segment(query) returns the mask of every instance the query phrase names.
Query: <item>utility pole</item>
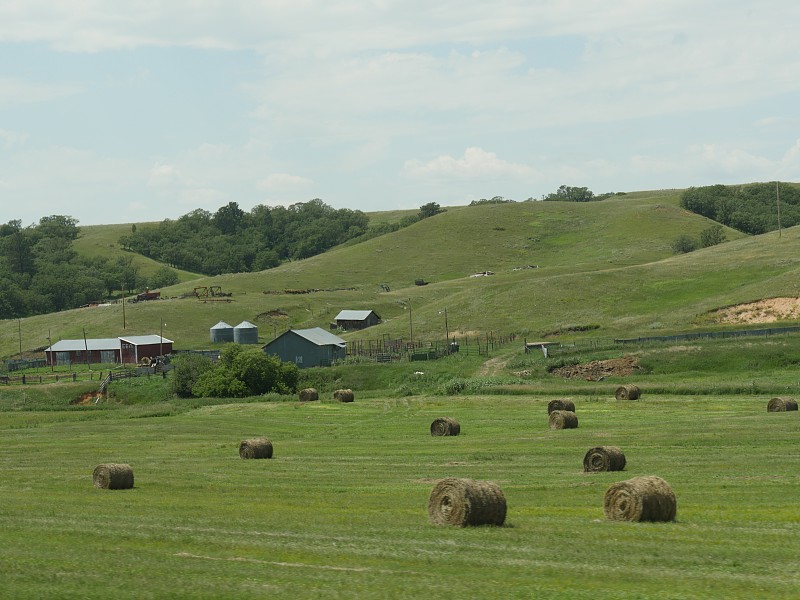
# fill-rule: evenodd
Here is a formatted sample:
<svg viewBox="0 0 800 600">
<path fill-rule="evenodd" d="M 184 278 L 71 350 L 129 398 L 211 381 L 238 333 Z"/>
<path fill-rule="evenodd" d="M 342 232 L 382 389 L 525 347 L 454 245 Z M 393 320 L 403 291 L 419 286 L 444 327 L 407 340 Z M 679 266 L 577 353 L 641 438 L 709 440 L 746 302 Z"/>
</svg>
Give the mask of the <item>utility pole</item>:
<svg viewBox="0 0 800 600">
<path fill-rule="evenodd" d="M 20 357 L 21 359 L 22 351 L 22 346 L 21 325 L 21 319 L 18 319 L 18 326 L 19 346 L 19 351 Z"/>
<path fill-rule="evenodd" d="M 410 341 L 413 347 L 413 323 L 412 312 L 411 301 L 410 297 L 408 301 L 409 303 L 409 309 L 410 331 Z"/>
<path fill-rule="evenodd" d="M 88 368 L 89 366 L 89 358 L 88 345 L 86 335 L 85 328 L 83 328 L 83 335 L 85 348 L 86 356 L 86 362 Z"/>
<path fill-rule="evenodd" d="M 49 328 L 48 330 L 48 337 L 47 337 L 50 348 L 50 356 L 51 372 L 54 372 L 55 357 L 52 348 L 51 334 L 51 330 Z"/>
<path fill-rule="evenodd" d="M 776 182 L 776 191 L 777 211 L 778 229 L 779 235 L 779 239 L 782 233 L 781 230 L 781 224 L 780 203 L 779 182 Z"/>
<path fill-rule="evenodd" d="M 160 356 L 164 357 L 163 356 L 163 331 L 164 323 L 163 318 L 160 318 L 161 327 L 160 338 Z"/>
<path fill-rule="evenodd" d="M 124 282 L 123 280 L 122 287 L 122 303 L 123 325 L 123 329 L 127 328 L 126 327 L 125 306 L 126 301 L 125 296 Z"/>
</svg>

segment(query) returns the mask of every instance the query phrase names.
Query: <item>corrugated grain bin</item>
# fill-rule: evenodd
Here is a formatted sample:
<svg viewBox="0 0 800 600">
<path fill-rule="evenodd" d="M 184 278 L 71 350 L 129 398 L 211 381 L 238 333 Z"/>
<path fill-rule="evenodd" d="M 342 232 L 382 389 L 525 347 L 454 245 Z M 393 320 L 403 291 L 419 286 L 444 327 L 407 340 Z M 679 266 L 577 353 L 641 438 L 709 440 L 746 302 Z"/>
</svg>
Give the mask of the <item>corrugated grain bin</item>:
<svg viewBox="0 0 800 600">
<path fill-rule="evenodd" d="M 241 344 L 258 344 L 258 327 L 248 321 L 244 321 L 236 326 L 233 331 L 234 335 L 234 342 Z"/>
<path fill-rule="evenodd" d="M 234 327 L 222 321 L 221 321 L 214 326 L 210 328 L 210 340 L 212 343 L 233 342 L 234 340 Z"/>
</svg>

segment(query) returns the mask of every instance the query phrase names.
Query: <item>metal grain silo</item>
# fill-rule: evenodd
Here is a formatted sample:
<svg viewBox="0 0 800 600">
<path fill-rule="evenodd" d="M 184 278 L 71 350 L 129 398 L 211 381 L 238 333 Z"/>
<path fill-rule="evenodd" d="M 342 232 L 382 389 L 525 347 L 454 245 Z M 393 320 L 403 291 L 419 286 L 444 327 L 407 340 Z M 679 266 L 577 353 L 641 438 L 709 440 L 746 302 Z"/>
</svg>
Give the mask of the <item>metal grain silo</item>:
<svg viewBox="0 0 800 600">
<path fill-rule="evenodd" d="M 233 329 L 234 342 L 242 344 L 258 344 L 258 330 L 257 326 L 247 321 L 243 321 Z"/>
<path fill-rule="evenodd" d="M 230 325 L 223 321 L 221 321 L 214 326 L 210 328 L 210 340 L 212 343 L 225 342 L 234 342 L 234 328 Z"/>
</svg>

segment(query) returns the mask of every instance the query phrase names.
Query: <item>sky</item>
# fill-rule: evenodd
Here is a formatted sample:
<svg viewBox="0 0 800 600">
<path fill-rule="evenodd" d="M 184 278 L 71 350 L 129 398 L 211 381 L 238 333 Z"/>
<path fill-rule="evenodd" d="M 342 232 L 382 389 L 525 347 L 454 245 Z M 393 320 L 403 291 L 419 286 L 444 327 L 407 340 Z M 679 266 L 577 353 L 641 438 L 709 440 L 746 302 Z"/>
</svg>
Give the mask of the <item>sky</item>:
<svg viewBox="0 0 800 600">
<path fill-rule="evenodd" d="M 257 205 L 287 205 L 319 198 L 330 206 L 368 212 L 417 208 L 430 202 L 456 207 L 481 198 L 538 199 L 564 185 L 586 187 L 598 193 L 800 179 L 800 4 L 795 0 L 740 1 L 736 0 L 437 0 L 0 0 L 0 223 L 19 219 L 25 227 L 51 215 L 68 215 L 86 225 L 172 220 L 197 209 L 213 212 L 233 201 L 247 212 Z"/>
</svg>

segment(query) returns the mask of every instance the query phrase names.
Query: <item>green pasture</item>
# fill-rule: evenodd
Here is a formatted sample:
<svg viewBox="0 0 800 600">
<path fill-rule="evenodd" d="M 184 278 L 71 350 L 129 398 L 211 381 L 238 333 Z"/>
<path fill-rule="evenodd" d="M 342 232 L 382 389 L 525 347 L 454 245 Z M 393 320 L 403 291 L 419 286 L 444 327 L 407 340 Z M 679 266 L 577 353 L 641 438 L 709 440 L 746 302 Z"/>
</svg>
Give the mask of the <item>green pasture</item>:
<svg viewBox="0 0 800 600">
<path fill-rule="evenodd" d="M 595 395 L 574 397 L 580 427 L 557 432 L 547 428 L 547 395 L 357 397 L 354 403 L 280 401 L 219 404 L 178 409 L 176 400 L 155 401 L 149 407 L 120 405 L 44 411 L 4 405 L 1 413 L 0 490 L 0 596 L 7 598 L 412 598 L 416 597 L 503 598 L 791 598 L 800 582 L 794 562 L 800 547 L 800 511 L 797 507 L 800 461 L 795 449 L 800 426 L 799 413 L 766 413 L 767 395 L 644 395 L 639 402 L 618 402 L 601 389 Z M 504 527 L 442 528 L 428 524 L 426 501 L 436 480 L 452 476 L 495 481 L 507 496 L 508 516 Z M 603 514 L 603 495 L 610 483 L 645 473 L 664 477 L 678 497 L 677 522 L 653 524 L 607 522 Z M 582 455 L 596 445 L 619 445 L 629 463 L 623 473 L 583 474 Z M 92 487 L 92 468 L 104 462 L 125 462 L 135 469 L 135 489 L 112 491 Z M 238 442 L 259 435 L 273 440 L 274 459 L 245 461 L 238 457 Z M 433 438 L 429 433 L 430 421 L 443 415 L 458 419 L 462 434 L 456 438 Z"/>
</svg>

